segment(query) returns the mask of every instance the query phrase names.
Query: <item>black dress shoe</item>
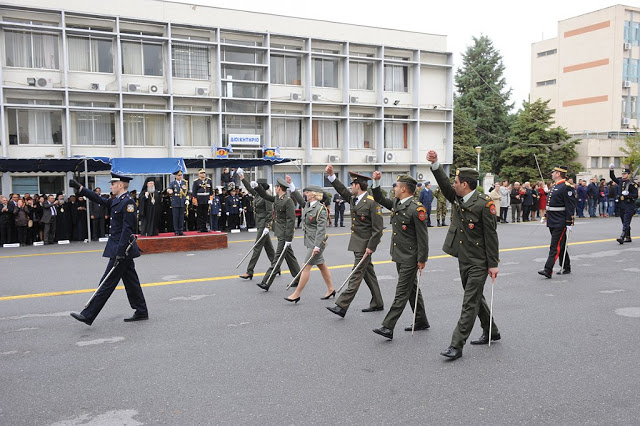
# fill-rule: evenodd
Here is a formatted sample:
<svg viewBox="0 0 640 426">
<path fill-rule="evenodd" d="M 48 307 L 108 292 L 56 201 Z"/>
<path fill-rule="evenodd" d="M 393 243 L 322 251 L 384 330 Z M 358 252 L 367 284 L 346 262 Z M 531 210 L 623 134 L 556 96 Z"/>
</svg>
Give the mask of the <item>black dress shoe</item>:
<svg viewBox="0 0 640 426">
<path fill-rule="evenodd" d="M 239 277 L 246 280 L 252 280 L 253 276 L 253 274 L 243 274 L 245 275 L 240 275 Z"/>
<path fill-rule="evenodd" d="M 137 312 L 135 312 L 131 317 L 127 318 L 124 319 L 124 322 L 133 322 L 137 321 L 148 320 L 149 318 L 148 314 L 141 314 Z"/>
<path fill-rule="evenodd" d="M 387 338 L 390 340 L 394 339 L 393 338 L 393 330 L 387 328 L 383 326 L 382 327 L 375 329 L 373 329 L 373 332 Z"/>
<path fill-rule="evenodd" d="M 416 323 L 415 328 L 416 331 L 421 330 L 425 330 L 430 328 L 430 325 L 428 324 L 417 324 Z M 404 331 L 412 331 L 412 326 L 405 327 Z"/>
<path fill-rule="evenodd" d="M 489 343 L 489 339 L 488 334 L 483 333 L 481 337 L 476 340 L 473 340 L 469 343 L 472 345 L 485 345 Z M 501 339 L 501 335 L 499 333 L 492 336 L 491 341 L 497 341 Z"/>
<path fill-rule="evenodd" d="M 538 274 L 544 276 L 548 279 L 552 278 L 552 276 L 551 271 L 549 271 L 545 269 L 538 271 Z"/>
<path fill-rule="evenodd" d="M 451 346 L 444 351 L 440 353 L 441 355 L 451 359 L 454 360 L 460 358 L 462 355 L 462 349 L 458 349 Z"/>
<path fill-rule="evenodd" d="M 362 309 L 362 312 L 370 312 L 381 311 L 385 308 L 381 307 L 368 307 L 370 308 L 366 308 Z"/>
<path fill-rule="evenodd" d="M 328 310 L 337 315 L 343 318 L 346 314 L 348 312 L 336 304 L 335 306 L 331 307 L 327 307 Z"/>
<path fill-rule="evenodd" d="M 569 268 L 565 269 L 562 269 L 556 274 L 560 275 L 571 274 L 571 269 Z"/>
<path fill-rule="evenodd" d="M 256 285 L 266 291 L 269 291 L 269 287 L 270 287 L 268 284 L 264 283 L 260 282 L 262 283 L 259 283 Z"/>
<path fill-rule="evenodd" d="M 69 314 L 75 319 L 86 324 L 90 326 L 92 323 L 92 321 L 90 321 L 80 313 L 75 313 L 73 312 Z"/>
</svg>

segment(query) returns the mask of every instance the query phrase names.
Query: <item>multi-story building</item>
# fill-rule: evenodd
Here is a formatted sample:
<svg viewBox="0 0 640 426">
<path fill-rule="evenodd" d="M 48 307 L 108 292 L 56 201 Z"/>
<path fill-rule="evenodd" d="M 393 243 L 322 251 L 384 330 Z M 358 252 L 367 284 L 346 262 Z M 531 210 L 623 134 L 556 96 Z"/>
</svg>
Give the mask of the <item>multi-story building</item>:
<svg viewBox="0 0 640 426">
<path fill-rule="evenodd" d="M 233 145 L 232 158 L 262 157 L 262 146 L 279 147 L 281 156 L 298 160 L 275 168 L 274 174 L 290 173 L 297 184 L 323 184 L 324 166 L 331 161 L 342 175 L 348 170 L 369 173 L 376 169 L 383 171 L 383 185 L 390 186 L 394 175 L 403 171 L 424 180 L 430 177 L 425 158 L 428 149 L 442 151 L 445 165 L 452 162 L 452 108 L 453 78 L 452 55 L 446 51 L 446 36 L 304 19 L 154 0 L 118 0 L 106 2 L 59 1 L 54 4 L 40 0 L 8 0 L 0 4 L 2 49 L 0 129 L 3 157 L 62 157 L 75 156 L 213 158 L 215 147 Z M 4 173 L 2 180 L 3 193 L 36 184 L 50 188 L 55 177 Z"/>
<path fill-rule="evenodd" d="M 578 145 L 579 159 L 585 169 L 585 174 L 607 177 L 610 163 L 620 167 L 625 154 L 619 150 L 625 146 L 626 137 L 640 127 L 638 102 L 640 93 L 640 8 L 621 5 L 617 5 L 558 22 L 558 37 L 533 43 L 531 59 L 532 66 L 531 99 L 550 99 L 549 107 L 554 109 L 556 124 L 566 128 L 573 136 L 583 141 Z"/>
</svg>

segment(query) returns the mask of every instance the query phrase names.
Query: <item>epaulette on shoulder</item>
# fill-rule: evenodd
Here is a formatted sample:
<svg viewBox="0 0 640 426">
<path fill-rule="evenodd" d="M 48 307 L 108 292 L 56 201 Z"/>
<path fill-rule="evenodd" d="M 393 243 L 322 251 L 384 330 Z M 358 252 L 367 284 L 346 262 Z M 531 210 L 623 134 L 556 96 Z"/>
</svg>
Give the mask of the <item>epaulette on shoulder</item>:
<svg viewBox="0 0 640 426">
<path fill-rule="evenodd" d="M 367 195 L 367 199 L 372 200 L 374 200 L 374 197 L 370 195 Z"/>
<path fill-rule="evenodd" d="M 489 200 L 491 199 L 490 196 L 489 196 L 486 194 L 482 194 L 482 195 L 485 200 Z"/>
</svg>

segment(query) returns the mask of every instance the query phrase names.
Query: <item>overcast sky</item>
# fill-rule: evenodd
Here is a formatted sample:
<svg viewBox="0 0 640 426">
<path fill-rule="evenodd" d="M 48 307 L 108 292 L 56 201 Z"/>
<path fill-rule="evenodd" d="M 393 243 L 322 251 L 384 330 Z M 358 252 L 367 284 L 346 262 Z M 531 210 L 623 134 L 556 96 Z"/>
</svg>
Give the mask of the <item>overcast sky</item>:
<svg viewBox="0 0 640 426">
<path fill-rule="evenodd" d="M 439 1 L 322 0 L 318 1 L 300 0 L 177 0 L 189 3 L 291 16 L 407 30 L 447 35 L 447 49 L 454 54 L 454 65 L 460 64 L 460 56 L 472 42 L 472 36 L 487 35 L 502 55 L 506 69 L 505 74 L 507 85 L 513 88 L 512 100 L 518 109 L 523 99 L 528 97 L 530 85 L 530 61 L 531 43 L 557 36 L 557 21 L 621 3 L 608 0 L 541 0 L 525 2 L 516 0 L 476 1 L 467 0 Z M 621 4 L 640 6 L 640 0 L 630 0 Z"/>
</svg>

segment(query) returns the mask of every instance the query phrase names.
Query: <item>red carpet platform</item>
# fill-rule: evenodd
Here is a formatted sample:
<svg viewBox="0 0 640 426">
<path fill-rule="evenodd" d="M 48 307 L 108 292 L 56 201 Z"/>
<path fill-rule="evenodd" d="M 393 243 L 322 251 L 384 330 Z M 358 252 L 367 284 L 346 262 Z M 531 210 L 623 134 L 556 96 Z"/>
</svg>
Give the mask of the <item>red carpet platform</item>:
<svg viewBox="0 0 640 426">
<path fill-rule="evenodd" d="M 143 254 L 186 251 L 207 250 L 228 248 L 227 234 L 223 232 L 218 232 L 200 233 L 196 231 L 185 232 L 183 236 L 176 236 L 172 233 L 163 233 L 156 236 L 139 236 L 137 243 Z"/>
</svg>

